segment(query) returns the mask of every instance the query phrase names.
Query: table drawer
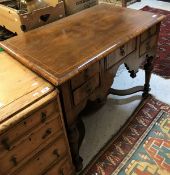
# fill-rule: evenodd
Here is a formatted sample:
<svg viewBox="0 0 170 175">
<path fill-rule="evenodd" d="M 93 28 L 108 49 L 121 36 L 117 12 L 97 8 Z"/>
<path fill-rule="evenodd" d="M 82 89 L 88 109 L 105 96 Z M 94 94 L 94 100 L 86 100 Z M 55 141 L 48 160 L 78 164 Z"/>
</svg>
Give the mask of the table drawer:
<svg viewBox="0 0 170 175">
<path fill-rule="evenodd" d="M 144 42 L 140 45 L 140 56 L 142 56 L 149 51 L 155 47 L 156 47 L 157 43 L 157 35 L 155 35 L 153 36 Z"/>
<path fill-rule="evenodd" d="M 137 44 L 137 39 L 136 38 L 131 40 L 126 44 L 126 55 L 127 55 L 136 50 Z"/>
<path fill-rule="evenodd" d="M 73 90 L 73 94 L 74 104 L 77 105 L 84 99 L 88 96 L 98 87 L 99 87 L 100 82 L 100 78 L 99 73 L 98 73 L 85 83 L 79 88 L 74 91 Z"/>
<path fill-rule="evenodd" d="M 0 151 L 4 149 L 10 149 L 10 145 L 17 140 L 18 140 L 25 135 L 31 130 L 35 127 L 49 119 L 52 114 L 54 113 L 57 115 L 59 115 L 59 111 L 57 103 L 57 100 L 50 103 L 44 107 L 43 107 L 36 112 L 32 114 L 31 114 L 26 118 L 20 122 L 15 125 L 15 126 L 11 128 L 3 134 L 0 137 Z"/>
<path fill-rule="evenodd" d="M 112 53 L 107 56 L 106 59 L 106 69 L 108 69 L 112 67 L 112 66 L 118 62 L 123 58 L 125 57 L 136 49 L 136 38 L 129 41 L 129 42 L 122 46 Z"/>
<path fill-rule="evenodd" d="M 53 162 L 58 161 L 66 155 L 67 149 L 65 137 L 63 134 L 59 139 L 57 139 L 49 145 L 48 146 L 48 147 L 40 152 L 36 155 L 23 166 L 14 173 L 14 175 L 39 175 L 43 173 Z"/>
<path fill-rule="evenodd" d="M 148 39 L 150 37 L 156 34 L 157 32 L 157 25 L 152 26 L 150 29 L 149 29 L 143 33 L 142 33 L 140 37 L 140 41 L 141 43 Z"/>
<path fill-rule="evenodd" d="M 58 132 L 61 131 L 62 127 L 60 116 L 56 117 L 55 114 L 52 119 L 42 124 L 32 131 L 28 135 L 24 137 L 15 144 L 11 146 L 11 147 L 10 151 L 6 151 L 0 152 L 0 163 L 1 167 L 3 170 L 3 172 L 7 174 L 8 173 L 10 169 L 14 168 L 18 168 L 16 167 L 27 157 L 35 154 L 34 151 L 40 151 L 40 146 L 42 149 L 43 144 L 47 143 L 52 136 L 57 135 Z"/>
<path fill-rule="evenodd" d="M 68 157 L 66 158 L 64 158 L 61 162 L 57 164 L 57 163 L 50 169 L 45 173 L 42 175 L 71 175 L 73 172 L 73 166 L 71 162 Z"/>
<path fill-rule="evenodd" d="M 100 66 L 98 61 L 97 63 L 96 63 L 92 65 L 87 69 L 73 78 L 72 78 L 71 82 L 71 86 L 73 90 L 79 87 L 91 77 L 92 77 L 101 70 L 98 70 L 101 68 L 99 68 Z"/>
</svg>

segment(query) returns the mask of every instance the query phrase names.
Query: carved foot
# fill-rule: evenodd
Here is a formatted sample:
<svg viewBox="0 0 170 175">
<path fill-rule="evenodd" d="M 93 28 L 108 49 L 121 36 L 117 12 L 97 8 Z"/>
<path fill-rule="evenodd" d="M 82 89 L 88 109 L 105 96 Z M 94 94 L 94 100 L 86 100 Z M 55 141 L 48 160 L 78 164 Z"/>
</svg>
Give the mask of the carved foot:
<svg viewBox="0 0 170 175">
<path fill-rule="evenodd" d="M 83 159 L 80 157 L 79 152 L 80 147 L 85 135 L 85 129 L 83 121 L 80 119 L 78 119 L 75 124 L 74 124 L 70 127 L 69 128 L 68 132 L 70 145 L 71 151 L 73 162 L 75 166 L 77 172 L 81 170 L 82 170 L 83 166 Z"/>
<path fill-rule="evenodd" d="M 136 77 L 136 73 L 138 73 L 133 70 L 130 70 L 127 64 L 126 63 L 124 64 L 126 68 L 130 74 L 131 79 L 132 78 L 135 78 Z"/>
</svg>

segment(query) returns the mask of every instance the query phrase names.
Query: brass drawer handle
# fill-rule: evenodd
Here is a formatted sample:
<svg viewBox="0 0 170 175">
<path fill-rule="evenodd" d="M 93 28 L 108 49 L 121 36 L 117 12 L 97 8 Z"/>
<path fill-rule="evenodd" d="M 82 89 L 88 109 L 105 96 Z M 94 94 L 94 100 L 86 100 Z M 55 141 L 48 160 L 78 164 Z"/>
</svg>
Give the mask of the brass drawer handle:
<svg viewBox="0 0 170 175">
<path fill-rule="evenodd" d="M 17 166 L 18 164 L 17 159 L 14 155 L 13 157 L 12 155 L 11 160 L 14 166 Z"/>
<path fill-rule="evenodd" d="M 47 116 L 45 112 L 41 112 L 41 121 L 43 124 L 46 120 L 47 118 Z"/>
<path fill-rule="evenodd" d="M 58 149 L 55 149 L 53 152 L 53 154 L 57 156 L 59 159 L 60 155 Z"/>
<path fill-rule="evenodd" d="M 42 137 L 42 139 L 46 139 L 52 132 L 50 128 L 48 129 L 47 129 L 45 133 Z"/>
<path fill-rule="evenodd" d="M 8 140 L 8 138 L 4 138 L 1 142 L 4 147 L 6 150 L 10 150 L 9 138 Z"/>
<path fill-rule="evenodd" d="M 121 48 L 120 46 L 120 54 L 121 56 L 125 56 L 125 49 L 123 45 Z"/>
</svg>

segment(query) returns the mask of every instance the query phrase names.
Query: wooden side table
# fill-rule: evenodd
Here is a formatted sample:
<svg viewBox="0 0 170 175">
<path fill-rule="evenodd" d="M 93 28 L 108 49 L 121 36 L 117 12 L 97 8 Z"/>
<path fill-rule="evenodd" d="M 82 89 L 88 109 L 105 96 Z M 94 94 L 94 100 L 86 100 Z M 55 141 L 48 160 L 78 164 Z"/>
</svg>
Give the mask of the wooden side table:
<svg viewBox="0 0 170 175">
<path fill-rule="evenodd" d="M 153 64 L 153 60 L 156 54 L 157 42 L 161 22 L 164 18 L 164 16 L 147 12 L 134 10 L 126 8 L 122 8 L 107 4 L 100 4 L 59 21 L 16 37 L 10 39 L 0 43 L 1 46 L 15 58 L 32 70 L 36 72 L 57 87 L 60 92 L 60 99 L 66 123 L 73 160 L 78 171 L 82 168 L 82 160 L 79 154 L 79 148 L 85 132 L 79 113 L 83 110 L 88 102 L 101 101 L 105 100 L 109 93 L 121 95 L 142 91 L 144 97 L 148 95 L 150 88 L 150 80 Z M 119 66 L 124 63 L 133 79 L 140 65 L 145 60 L 145 82 L 144 86 L 140 86 L 123 91 L 119 91 L 114 89 L 110 89 Z"/>
</svg>

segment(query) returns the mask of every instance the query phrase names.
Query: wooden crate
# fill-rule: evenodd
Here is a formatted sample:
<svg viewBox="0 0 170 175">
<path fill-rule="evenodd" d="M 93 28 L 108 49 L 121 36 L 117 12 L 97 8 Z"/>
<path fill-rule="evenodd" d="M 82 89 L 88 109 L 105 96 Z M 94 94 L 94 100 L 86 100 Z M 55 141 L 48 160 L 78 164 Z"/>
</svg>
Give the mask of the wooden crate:
<svg viewBox="0 0 170 175">
<path fill-rule="evenodd" d="M 50 23 L 59 19 L 63 18 L 65 15 L 64 3 L 62 2 L 61 2 L 54 4 L 55 3 L 51 3 L 51 5 L 38 9 L 37 9 L 31 12 L 24 11 L 15 9 L 7 6 L 1 3 L 0 4 L 0 26 L 2 26 L 14 33 L 15 33 L 19 34 L 30 30 L 44 25 Z"/>
</svg>

